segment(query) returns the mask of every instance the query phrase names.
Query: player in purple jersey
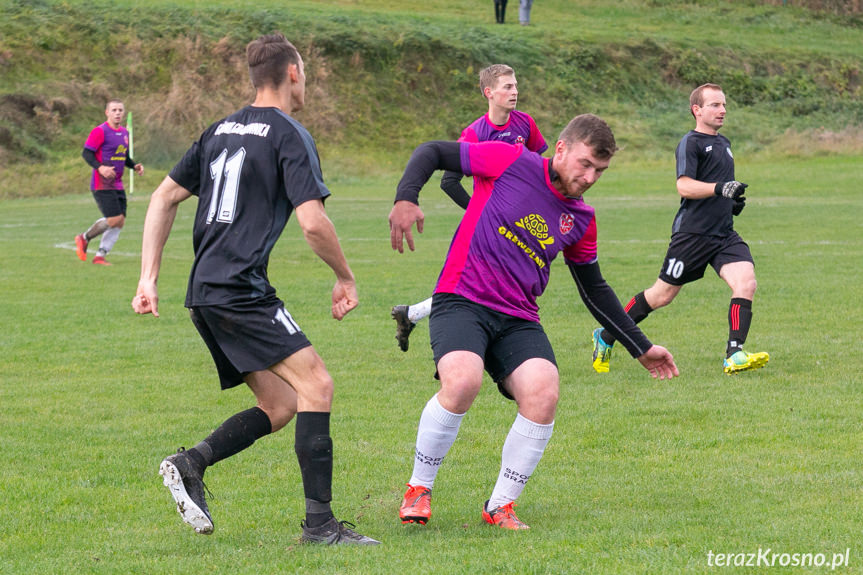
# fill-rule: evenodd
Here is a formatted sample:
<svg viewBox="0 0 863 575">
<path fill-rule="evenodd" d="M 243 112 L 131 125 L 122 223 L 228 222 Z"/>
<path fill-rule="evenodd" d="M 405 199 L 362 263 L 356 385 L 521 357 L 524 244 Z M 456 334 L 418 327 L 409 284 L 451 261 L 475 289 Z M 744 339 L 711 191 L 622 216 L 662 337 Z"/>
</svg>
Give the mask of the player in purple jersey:
<svg viewBox="0 0 863 575">
<path fill-rule="evenodd" d="M 513 506 L 536 467 L 552 434 L 559 391 L 559 376 L 553 351 L 539 321 L 537 299 L 545 291 L 553 258 L 563 254 L 582 299 L 595 318 L 619 338 L 625 347 L 655 378 L 670 378 L 679 374 L 672 356 L 665 348 L 652 344 L 627 315 L 601 274 L 597 258 L 595 211 L 581 197 L 604 172 L 617 148 L 610 127 L 599 117 L 588 114 L 575 117 L 562 132 L 550 160 L 524 148 L 501 143 L 428 142 L 416 148 L 400 181 L 390 220 L 392 247 L 402 253 L 404 240 L 413 251 L 412 225 L 420 226 L 425 218 L 417 203 L 420 189 L 436 169 L 458 170 L 475 177 L 476 185 L 470 203 L 452 241 L 436 287 L 430 322 L 430 334 L 441 390 L 427 402 L 419 422 L 412 475 L 400 509 L 401 522 L 426 524 L 430 517 L 431 490 L 442 461 L 455 440 L 461 421 L 479 392 L 485 369 L 496 383 L 502 395 L 515 401 L 519 412 L 504 443 L 498 479 L 481 512 L 485 522 L 512 530 L 529 528 L 514 513 Z"/>
<path fill-rule="evenodd" d="M 753 259 L 748 246 L 733 228 L 733 216 L 739 215 L 745 206 L 744 192 L 747 185 L 735 180 L 734 163 L 729 140 L 717 132 L 723 126 L 726 113 L 726 98 L 717 84 L 705 84 L 692 91 L 690 98 L 690 110 L 696 121 L 696 128 L 684 136 L 676 149 L 677 171 L 677 191 L 681 198 L 679 209 L 673 223 L 671 241 L 658 278 L 653 285 L 633 297 L 624 309 L 637 324 L 653 311 L 672 302 L 684 285 L 702 278 L 709 263 L 731 289 L 728 317 L 729 329 L 723 371 L 728 374 L 761 368 L 770 360 L 767 352 L 746 353 L 742 348 L 747 337 L 752 317 L 752 301 L 757 287 Z M 609 372 L 614 335 L 598 327 L 593 334 L 593 367 L 599 373 Z"/>
<path fill-rule="evenodd" d="M 325 365 L 267 280 L 269 255 L 293 212 L 309 246 L 337 275 L 332 294 L 332 316 L 339 321 L 358 304 L 355 281 L 323 202 L 331 194 L 323 182 L 317 150 L 311 135 L 290 114 L 305 107 L 304 63 L 296 49 L 281 33 L 259 37 L 247 46 L 249 73 L 257 94 L 253 103 L 209 127 L 152 195 L 144 227 L 141 277 L 132 305 L 136 313 L 158 315 L 157 283 L 162 253 L 180 203 L 195 194 L 199 199 L 193 231 L 194 258 L 186 299 L 192 320 L 211 352 L 223 390 L 245 383 L 255 395 L 257 406 L 234 415 L 194 447 L 163 459 L 159 469 L 184 521 L 201 533 L 211 533 L 214 527 L 204 496 L 203 475 L 206 468 L 251 446 L 257 440 L 281 429 L 296 415 L 295 446 L 305 493 L 306 515 L 302 525 L 302 540 L 310 543 L 372 545 L 380 542 L 355 532 L 351 523 L 337 521 L 331 509 L 333 457 L 330 422 L 334 383 Z"/>
<path fill-rule="evenodd" d="M 518 95 L 517 83 L 513 68 L 503 64 L 494 64 L 479 72 L 479 83 L 482 94 L 488 100 L 488 112 L 465 128 L 458 141 L 472 142 L 497 141 L 512 144 L 524 144 L 527 149 L 542 154 L 548 147 L 532 116 L 516 110 Z M 397 325 L 396 338 L 402 351 L 407 351 L 409 346 L 409 336 L 418 322 L 429 315 L 431 311 L 432 297 L 412 305 L 397 305 L 392 308 L 391 314 Z M 461 184 L 462 172 L 446 171 L 441 179 L 441 188 L 463 209 L 467 208 L 470 197 Z"/>
<path fill-rule="evenodd" d="M 142 164 L 135 162 L 129 155 L 129 137 L 127 129 L 121 124 L 125 118 L 125 110 L 123 102 L 119 100 L 112 100 L 107 103 L 105 113 L 108 120 L 92 130 L 84 146 L 82 153 L 85 162 L 93 168 L 90 187 L 102 215 L 89 229 L 75 237 L 76 253 L 80 260 L 86 261 L 88 244 L 94 238 L 102 235 L 99 249 L 93 260 L 94 265 L 111 265 L 105 258 L 115 244 L 125 223 L 126 209 L 126 198 L 122 177 L 126 166 L 139 174 L 143 174 L 144 170 Z"/>
</svg>

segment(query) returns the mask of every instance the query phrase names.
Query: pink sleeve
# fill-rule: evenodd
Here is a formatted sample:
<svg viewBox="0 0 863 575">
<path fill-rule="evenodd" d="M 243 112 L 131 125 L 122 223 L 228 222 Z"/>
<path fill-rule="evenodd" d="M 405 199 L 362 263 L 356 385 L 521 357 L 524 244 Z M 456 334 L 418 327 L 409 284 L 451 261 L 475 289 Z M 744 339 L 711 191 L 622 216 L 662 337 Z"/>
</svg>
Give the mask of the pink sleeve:
<svg viewBox="0 0 863 575">
<path fill-rule="evenodd" d="M 463 130 L 460 137 L 458 141 L 463 142 L 477 143 L 479 141 L 476 132 L 469 126 Z"/>
<path fill-rule="evenodd" d="M 93 151 L 98 152 L 104 142 L 104 132 L 100 125 L 93 129 L 89 135 L 84 145 L 84 147 Z"/>
<path fill-rule="evenodd" d="M 528 116 L 530 127 L 530 133 L 528 141 L 526 145 L 529 150 L 542 154 L 548 147 L 547 143 L 536 125 L 532 117 Z"/>
<path fill-rule="evenodd" d="M 591 220 L 585 232 L 579 241 L 567 247 L 564 251 L 565 260 L 575 264 L 588 264 L 597 261 L 597 229 L 595 215 Z"/>
<path fill-rule="evenodd" d="M 462 166 L 466 175 L 488 178 L 498 178 L 524 151 L 524 145 L 512 145 L 507 143 L 494 141 L 489 141 L 478 143 L 461 143 L 461 154 Z"/>
</svg>

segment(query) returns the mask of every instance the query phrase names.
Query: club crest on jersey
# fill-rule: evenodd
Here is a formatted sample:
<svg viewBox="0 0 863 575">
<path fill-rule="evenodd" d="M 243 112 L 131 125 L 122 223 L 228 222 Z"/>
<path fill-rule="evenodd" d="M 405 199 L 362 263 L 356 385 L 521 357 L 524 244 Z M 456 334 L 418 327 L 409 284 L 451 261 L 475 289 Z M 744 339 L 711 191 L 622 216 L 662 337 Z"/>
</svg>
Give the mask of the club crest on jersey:
<svg viewBox="0 0 863 575">
<path fill-rule="evenodd" d="M 574 225 L 574 219 L 572 215 L 567 213 L 563 213 L 560 217 L 559 222 L 559 228 L 561 233 L 565 234 L 569 233 L 572 229 Z"/>
<path fill-rule="evenodd" d="M 515 222 L 516 225 L 526 230 L 539 240 L 540 245 L 545 249 L 554 243 L 554 237 L 548 235 L 548 225 L 542 216 L 538 214 L 530 214 Z"/>
<path fill-rule="evenodd" d="M 525 142 L 525 140 L 523 136 L 520 135 L 516 137 L 515 144 L 524 144 Z"/>
</svg>

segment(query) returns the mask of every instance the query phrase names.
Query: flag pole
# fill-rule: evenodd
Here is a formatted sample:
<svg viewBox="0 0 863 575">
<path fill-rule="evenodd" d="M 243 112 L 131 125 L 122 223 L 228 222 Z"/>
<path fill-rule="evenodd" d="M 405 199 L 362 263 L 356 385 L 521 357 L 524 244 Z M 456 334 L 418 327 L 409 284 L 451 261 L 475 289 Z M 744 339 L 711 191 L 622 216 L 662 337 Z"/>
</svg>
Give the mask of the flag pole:
<svg viewBox="0 0 863 575">
<path fill-rule="evenodd" d="M 133 115 L 131 111 L 128 113 L 127 128 L 129 136 L 129 146 L 128 157 L 134 158 L 133 133 Z M 134 194 L 134 181 L 135 171 L 133 167 L 130 171 L 130 189 L 129 191 L 130 195 Z"/>
</svg>

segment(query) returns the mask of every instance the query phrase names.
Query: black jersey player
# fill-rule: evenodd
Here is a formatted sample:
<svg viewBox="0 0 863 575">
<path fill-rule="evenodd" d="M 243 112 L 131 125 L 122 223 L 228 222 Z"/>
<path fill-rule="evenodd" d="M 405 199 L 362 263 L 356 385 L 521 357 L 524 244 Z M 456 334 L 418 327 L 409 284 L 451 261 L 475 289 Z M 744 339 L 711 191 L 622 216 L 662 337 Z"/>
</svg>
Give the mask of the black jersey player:
<svg viewBox="0 0 863 575">
<path fill-rule="evenodd" d="M 296 415 L 295 450 L 299 462 L 306 501 L 306 516 L 302 523 L 303 541 L 323 543 L 375 544 L 379 542 L 351 530 L 352 524 L 337 521 L 330 509 L 333 457 L 329 426 L 334 383 L 324 363 L 271 286 L 267 274 L 269 256 L 290 215 L 294 213 L 308 245 L 337 275 L 332 294 L 332 316 L 339 321 L 358 304 L 355 281 L 322 201 L 331 194 L 323 182 L 317 150 L 311 135 L 289 114 L 303 107 L 305 98 L 304 63 L 295 47 L 279 33 L 258 38 L 247 46 L 249 73 L 257 94 L 253 103 L 209 127 L 153 193 L 144 226 L 141 278 L 132 304 L 135 312 L 158 314 L 157 282 L 163 248 L 172 227 L 178 204 L 194 195 L 199 197 L 193 232 L 194 257 L 185 304 L 194 323 L 213 356 L 223 390 L 245 383 L 254 393 L 258 405 L 234 415 L 194 447 L 169 456 L 161 463 L 160 472 L 184 521 L 201 533 L 211 533 L 214 526 L 204 496 L 202 477 L 206 467 L 237 453 L 261 438 L 282 428 Z"/>
<path fill-rule="evenodd" d="M 654 285 L 634 296 L 625 308 L 636 324 L 646 318 L 649 313 L 670 303 L 685 284 L 701 279 L 708 263 L 732 290 L 728 313 L 729 331 L 723 368 L 725 373 L 730 374 L 762 367 L 769 361 L 767 352 L 747 353 L 742 348 L 750 328 L 756 281 L 753 259 L 748 246 L 733 228 L 733 217 L 739 215 L 745 206 L 745 190 L 747 185 L 735 180 L 734 161 L 729 140 L 717 132 L 723 126 L 726 113 L 726 99 L 721 87 L 715 84 L 705 84 L 692 91 L 690 98 L 690 110 L 696 121 L 696 127 L 683 137 L 676 150 L 677 190 L 681 197 L 680 206 L 673 223 L 671 240 L 659 276 Z M 593 368 L 600 373 L 608 372 L 614 338 L 605 330 L 598 328 L 593 333 Z"/>
</svg>

